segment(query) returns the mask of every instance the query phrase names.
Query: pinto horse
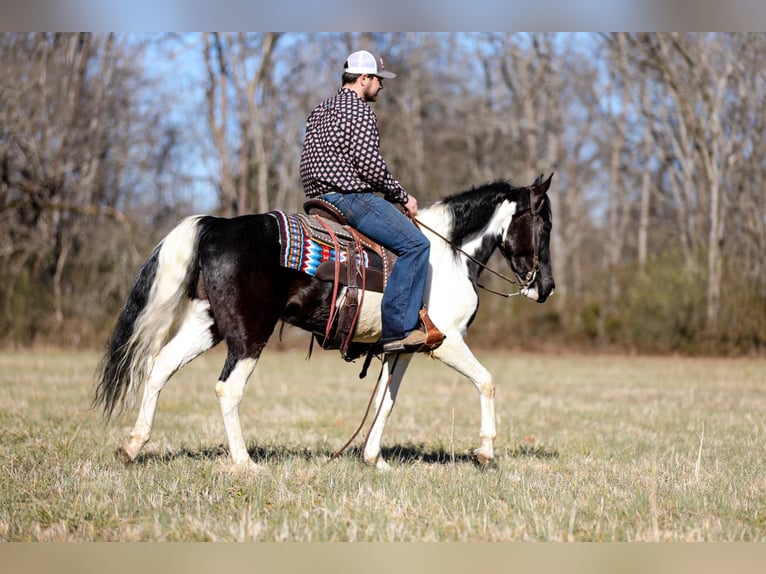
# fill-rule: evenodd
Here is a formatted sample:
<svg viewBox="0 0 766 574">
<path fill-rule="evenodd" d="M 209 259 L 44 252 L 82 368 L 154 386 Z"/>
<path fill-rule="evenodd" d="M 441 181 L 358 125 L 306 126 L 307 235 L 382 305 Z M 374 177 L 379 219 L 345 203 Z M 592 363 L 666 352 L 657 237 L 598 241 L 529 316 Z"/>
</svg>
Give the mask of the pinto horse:
<svg viewBox="0 0 766 574">
<path fill-rule="evenodd" d="M 232 463 L 256 470 L 260 468 L 249 456 L 239 418 L 239 408 L 247 381 L 280 319 L 315 334 L 324 334 L 334 289 L 333 283 L 280 265 L 280 239 L 275 218 L 266 213 L 233 217 L 193 216 L 182 221 L 157 246 L 143 264 L 108 341 L 97 375 L 94 406 L 101 406 L 106 419 L 131 404 L 142 385 L 143 395 L 137 419 L 127 442 L 117 450 L 117 457 L 125 463 L 133 462 L 150 437 L 159 395 L 166 382 L 178 369 L 223 340 L 229 352 L 215 388 L 219 400 Z M 420 210 L 417 219 L 431 243 L 429 276 L 425 303 L 432 321 L 447 337 L 431 354 L 469 379 L 480 394 L 480 445 L 474 452 L 475 461 L 486 465 L 494 460 L 493 444 L 496 434 L 494 407 L 495 388 L 491 374 L 479 363 L 463 339 L 478 310 L 478 280 L 492 254 L 499 249 L 521 284 L 520 294 L 542 304 L 555 290 L 550 257 L 551 210 L 548 195 L 552 174 L 545 182 L 540 175 L 531 186 L 517 187 L 503 180 L 455 194 Z M 380 469 L 389 467 L 381 455 L 381 438 L 412 353 L 384 354 L 375 399 L 377 415 L 365 441 L 363 461 Z M 353 341 L 372 342 L 380 338 L 380 294 L 365 291 Z"/>
</svg>

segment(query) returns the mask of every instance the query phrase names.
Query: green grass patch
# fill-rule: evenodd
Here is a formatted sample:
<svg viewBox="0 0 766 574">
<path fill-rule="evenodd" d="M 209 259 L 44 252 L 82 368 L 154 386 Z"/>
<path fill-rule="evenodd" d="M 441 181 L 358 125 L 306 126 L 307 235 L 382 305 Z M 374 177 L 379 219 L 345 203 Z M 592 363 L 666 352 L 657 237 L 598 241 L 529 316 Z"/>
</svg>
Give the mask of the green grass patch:
<svg viewBox="0 0 766 574">
<path fill-rule="evenodd" d="M 472 464 L 469 453 L 478 445 L 479 403 L 473 386 L 449 369 L 422 356 L 413 361 L 382 444 L 393 471 L 380 474 L 357 460 L 363 436 L 338 460 L 329 459 L 358 426 L 374 384 L 375 362 L 367 379 L 358 380 L 359 364 L 345 364 L 335 352 L 316 352 L 308 363 L 301 352 L 266 353 L 250 381 L 240 412 L 251 456 L 269 470 L 260 476 L 231 473 L 214 386 L 225 357 L 219 350 L 202 357 L 172 377 L 160 399 L 153 437 L 135 465 L 123 466 L 112 455 L 128 434 L 135 411 L 106 425 L 90 407 L 96 353 L 36 352 L 0 353 L 0 541 L 568 541 L 766 541 L 766 491 L 761 456 L 766 425 L 766 362 L 761 359 L 700 359 L 583 355 L 479 353 L 497 381 L 497 463 L 485 471 Z"/>
</svg>

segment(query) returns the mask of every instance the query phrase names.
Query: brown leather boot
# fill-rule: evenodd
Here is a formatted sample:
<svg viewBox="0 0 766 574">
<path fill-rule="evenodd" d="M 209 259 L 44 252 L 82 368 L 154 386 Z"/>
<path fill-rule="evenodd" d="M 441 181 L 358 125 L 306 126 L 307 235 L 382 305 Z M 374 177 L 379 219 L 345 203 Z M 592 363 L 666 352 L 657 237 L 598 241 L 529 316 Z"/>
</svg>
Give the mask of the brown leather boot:
<svg viewBox="0 0 766 574">
<path fill-rule="evenodd" d="M 427 341 L 427 336 L 425 332 L 415 328 L 409 335 L 402 339 L 388 342 L 383 345 L 383 349 L 385 353 L 394 352 L 415 352 L 420 351 Z"/>
</svg>

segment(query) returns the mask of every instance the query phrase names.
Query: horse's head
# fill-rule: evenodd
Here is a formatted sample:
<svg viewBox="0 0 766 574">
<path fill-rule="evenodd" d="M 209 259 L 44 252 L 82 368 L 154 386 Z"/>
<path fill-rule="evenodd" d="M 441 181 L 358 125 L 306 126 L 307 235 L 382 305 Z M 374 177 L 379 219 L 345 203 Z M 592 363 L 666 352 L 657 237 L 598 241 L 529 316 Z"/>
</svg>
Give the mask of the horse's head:
<svg viewBox="0 0 766 574">
<path fill-rule="evenodd" d="M 552 226 L 550 203 L 547 193 L 553 174 L 544 182 L 541 174 L 532 185 L 528 187 L 528 199 L 520 198 L 520 204 L 510 223 L 506 236 L 499 248 L 508 261 L 511 268 L 518 278 L 522 285 L 521 293 L 529 299 L 542 303 L 554 292 L 555 287 L 550 256 L 550 237 Z"/>
</svg>

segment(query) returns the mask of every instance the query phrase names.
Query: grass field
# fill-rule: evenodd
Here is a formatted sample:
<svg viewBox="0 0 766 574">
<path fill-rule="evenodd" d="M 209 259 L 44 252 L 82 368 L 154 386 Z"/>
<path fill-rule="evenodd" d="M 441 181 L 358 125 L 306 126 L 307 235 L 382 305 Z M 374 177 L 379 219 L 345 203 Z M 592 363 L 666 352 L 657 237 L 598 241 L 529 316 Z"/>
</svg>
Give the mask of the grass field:
<svg viewBox="0 0 766 574">
<path fill-rule="evenodd" d="M 0 352 L 0 541 L 199 541 L 699 541 L 766 541 L 766 474 L 763 461 L 766 432 L 766 362 L 762 359 L 703 359 L 555 354 L 478 353 L 497 381 L 497 465 L 485 470 L 473 466 L 469 454 L 478 445 L 479 397 L 466 381 L 439 363 L 420 356 L 413 362 L 382 444 L 393 470 L 383 474 L 358 463 L 362 435 L 339 460 L 329 459 L 358 426 L 374 383 L 377 361 L 364 381 L 357 377 L 361 365 L 344 363 L 335 352 L 316 351 L 308 363 L 303 352 L 266 353 L 251 379 L 240 413 L 252 456 L 270 470 L 260 477 L 233 473 L 227 463 L 223 426 L 213 388 L 225 356 L 217 351 L 205 355 L 172 378 L 160 400 L 153 438 L 135 465 L 123 466 L 112 455 L 133 424 L 134 412 L 107 425 L 90 408 L 96 353 Z"/>
</svg>

